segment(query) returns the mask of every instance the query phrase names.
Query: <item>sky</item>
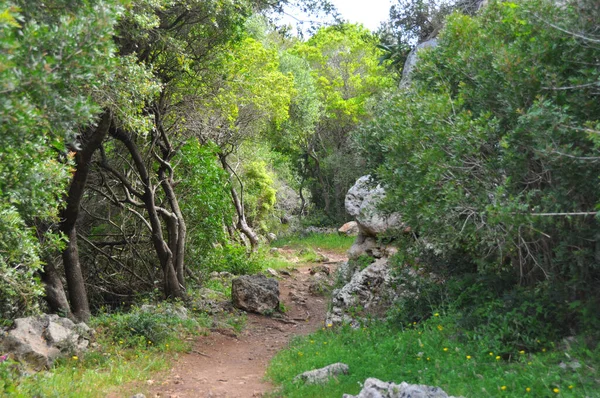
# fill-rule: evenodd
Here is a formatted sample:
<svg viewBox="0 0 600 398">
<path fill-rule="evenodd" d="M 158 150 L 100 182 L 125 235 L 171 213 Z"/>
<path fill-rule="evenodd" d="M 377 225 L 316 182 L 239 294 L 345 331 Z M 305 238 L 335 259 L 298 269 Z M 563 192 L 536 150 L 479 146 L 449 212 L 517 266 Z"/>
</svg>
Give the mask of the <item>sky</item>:
<svg viewBox="0 0 600 398">
<path fill-rule="evenodd" d="M 389 15 L 389 10 L 392 4 L 392 0 L 330 0 L 336 6 L 343 17 L 351 22 L 361 23 L 371 30 L 376 30 L 379 26 L 381 22 L 387 20 Z"/>
<path fill-rule="evenodd" d="M 374 31 L 378 29 L 381 23 L 389 18 L 389 10 L 392 4 L 392 0 L 330 0 L 337 8 L 343 18 L 354 23 L 361 23 L 367 28 Z M 287 10 L 290 15 L 282 17 L 281 22 L 285 24 L 297 25 L 294 19 L 303 20 L 309 20 L 313 18 L 303 15 L 298 15 L 297 11 Z"/>
</svg>

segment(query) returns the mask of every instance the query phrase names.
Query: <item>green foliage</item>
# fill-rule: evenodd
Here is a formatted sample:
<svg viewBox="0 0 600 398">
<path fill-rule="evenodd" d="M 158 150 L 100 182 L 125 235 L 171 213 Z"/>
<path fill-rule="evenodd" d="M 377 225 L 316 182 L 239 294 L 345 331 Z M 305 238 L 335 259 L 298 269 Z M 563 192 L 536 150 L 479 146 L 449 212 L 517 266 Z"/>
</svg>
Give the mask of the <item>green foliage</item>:
<svg viewBox="0 0 600 398">
<path fill-rule="evenodd" d="M 113 28 L 121 10 L 117 2 L 105 1 L 91 1 L 74 8 L 61 1 L 39 2 L 1 1 L 0 6 L 0 93 L 0 134 L 2 141 L 0 148 L 0 242 L 1 316 L 15 316 L 20 313 L 33 312 L 38 308 L 37 299 L 43 292 L 36 274 L 41 268 L 42 251 L 60 248 L 60 236 L 51 234 L 39 237 L 41 242 L 37 240 L 32 226 L 56 222 L 62 195 L 70 178 L 72 154 L 66 154 L 79 129 L 93 123 L 100 109 L 93 99 L 93 93 L 101 88 L 104 77 L 111 73 L 115 65 L 113 59 L 114 46 L 111 40 L 115 32 Z"/>
<path fill-rule="evenodd" d="M 38 242 L 22 220 L 18 212 L 12 207 L 0 208 L 0 318 L 11 319 L 18 314 L 28 314 L 35 313 L 39 308 L 38 300 L 43 293 L 43 288 L 36 273 L 41 269 L 41 262 L 39 256 L 39 246 Z"/>
<path fill-rule="evenodd" d="M 223 271 L 229 272 L 235 275 L 255 274 L 261 271 L 262 267 L 259 255 L 255 254 L 248 255 L 246 247 L 234 244 L 227 244 L 222 246 L 216 247 L 206 255 L 202 262 L 201 267 L 201 272 L 208 274 L 214 271 L 222 272 Z"/>
<path fill-rule="evenodd" d="M 299 80 L 299 93 L 291 110 L 290 128 L 294 138 L 286 141 L 290 143 L 287 150 L 293 150 L 303 185 L 310 188 L 311 200 L 317 209 L 323 212 L 328 219 L 328 225 L 342 221 L 345 216 L 343 209 L 343 199 L 346 192 L 362 172 L 360 159 L 350 146 L 349 135 L 359 122 L 369 118 L 371 105 L 381 93 L 392 87 L 393 81 L 379 61 L 381 53 L 377 46 L 376 38 L 363 27 L 349 23 L 321 29 L 307 41 L 299 43 L 290 50 L 291 57 L 287 55 L 285 65 Z M 310 68 L 311 80 L 307 75 L 307 68 L 298 58 L 304 60 Z"/>
<path fill-rule="evenodd" d="M 234 213 L 228 191 L 229 187 L 228 176 L 218 164 L 216 155 L 219 149 L 213 144 L 201 145 L 193 138 L 182 148 L 180 168 L 181 176 L 187 183 L 176 186 L 180 197 L 182 210 L 187 220 L 188 228 L 187 262 L 192 269 L 213 249 L 215 244 L 227 242 L 227 237 L 223 227 L 224 220 L 230 219 Z"/>
<path fill-rule="evenodd" d="M 514 275 L 506 274 L 498 276 L 482 274 L 463 274 L 456 276 L 449 276 L 443 281 L 437 276 L 416 275 L 400 270 L 399 281 L 408 292 L 396 302 L 388 313 L 388 321 L 398 325 L 410 324 L 428 319 L 434 311 L 442 312 L 453 318 L 458 328 L 463 331 L 462 338 L 477 343 L 484 338 L 490 349 L 503 355 L 513 355 L 520 350 L 537 351 L 549 343 L 573 334 L 577 317 L 568 304 L 568 292 L 557 287 L 545 283 L 534 288 L 515 287 Z M 584 325 L 593 334 L 595 329 L 594 316 L 591 316 Z"/>
<path fill-rule="evenodd" d="M 351 268 L 357 267 L 359 270 L 363 270 L 375 261 L 373 257 L 366 254 L 362 254 L 355 259 L 353 259 L 349 260 L 350 264 L 351 264 Z"/>
<path fill-rule="evenodd" d="M 244 166 L 244 191 L 245 197 L 244 204 L 246 211 L 246 215 L 250 224 L 265 232 L 269 231 L 267 226 L 265 220 L 273 210 L 276 202 L 276 191 L 273 186 L 274 184 L 273 178 L 267 169 L 267 164 L 262 161 L 254 161 Z"/>
<path fill-rule="evenodd" d="M 485 336 L 479 341 L 465 341 L 461 339 L 462 331 L 454 323 L 451 317 L 430 312 L 430 318 L 426 321 L 398 328 L 382 323 L 373 323 L 356 330 L 346 327 L 335 330 L 328 328 L 308 336 L 296 338 L 288 348 L 276 355 L 268 370 L 268 377 L 281 386 L 278 395 L 289 397 L 338 397 L 344 394 L 357 394 L 366 378 L 373 377 L 386 381 L 439 386 L 450 395 L 470 397 L 491 396 L 523 397 L 529 396 L 553 396 L 557 395 L 569 397 L 593 396 L 599 387 L 595 374 L 598 363 L 598 347 L 590 349 L 581 341 L 569 348 L 554 350 L 552 345 L 544 345 L 544 352 L 533 353 L 528 351 L 516 352 L 512 355 L 504 357 L 493 350 Z M 349 375 L 341 375 L 322 385 L 306 385 L 292 380 L 295 376 L 305 371 L 323 367 L 336 362 L 348 363 L 350 370 Z M 562 362 L 569 363 L 576 357 L 582 366 L 576 369 L 562 369 L 556 364 Z"/>
<path fill-rule="evenodd" d="M 365 125 L 356 139 L 375 173 L 388 189 L 386 209 L 400 211 L 418 238 L 407 244 L 404 254 L 408 263 L 429 265 L 434 271 L 477 272 L 492 276 L 509 273 L 514 283 L 533 286 L 542 281 L 567 301 L 595 303 L 600 270 L 597 255 L 597 219 L 592 215 L 571 215 L 593 212 L 600 195 L 597 149 L 586 128 L 599 123 L 600 111 L 596 86 L 600 76 L 597 66 L 598 50 L 564 31 L 569 25 L 578 26 L 584 32 L 594 32 L 589 22 L 598 11 L 573 4 L 563 7 L 544 0 L 531 0 L 515 3 L 491 2 L 479 16 L 471 17 L 454 13 L 440 34 L 438 48 L 423 51 L 410 88 L 402 91 L 380 104 L 377 119 Z M 515 314 L 551 311 L 553 306 L 544 309 L 513 307 Z M 580 325 L 589 322 L 581 311 L 573 322 Z M 546 301 L 536 295 L 539 304 Z"/>
</svg>

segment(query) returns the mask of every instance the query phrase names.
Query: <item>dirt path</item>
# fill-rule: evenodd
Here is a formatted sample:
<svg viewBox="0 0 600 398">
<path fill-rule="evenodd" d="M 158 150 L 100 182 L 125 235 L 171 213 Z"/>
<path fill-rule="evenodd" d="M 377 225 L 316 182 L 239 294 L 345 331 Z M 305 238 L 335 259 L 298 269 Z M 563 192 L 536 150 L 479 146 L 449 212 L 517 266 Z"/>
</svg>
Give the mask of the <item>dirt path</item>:
<svg viewBox="0 0 600 398">
<path fill-rule="evenodd" d="M 295 336 L 310 333 L 322 328 L 327 308 L 326 298 L 309 294 L 310 266 L 300 266 L 288 276 L 282 275 L 280 282 L 280 298 L 287 310 L 284 318 L 280 319 L 257 315 L 249 314 L 246 328 L 240 335 L 236 336 L 230 332 L 214 332 L 209 336 L 199 338 L 192 352 L 181 357 L 163 380 L 157 380 L 151 389 L 150 397 L 190 398 L 194 397 L 260 397 L 266 392 L 274 390 L 274 386 L 263 380 L 267 366 L 271 358 Z M 333 270 L 345 257 L 334 253 L 322 252 L 331 261 L 326 265 Z"/>
</svg>

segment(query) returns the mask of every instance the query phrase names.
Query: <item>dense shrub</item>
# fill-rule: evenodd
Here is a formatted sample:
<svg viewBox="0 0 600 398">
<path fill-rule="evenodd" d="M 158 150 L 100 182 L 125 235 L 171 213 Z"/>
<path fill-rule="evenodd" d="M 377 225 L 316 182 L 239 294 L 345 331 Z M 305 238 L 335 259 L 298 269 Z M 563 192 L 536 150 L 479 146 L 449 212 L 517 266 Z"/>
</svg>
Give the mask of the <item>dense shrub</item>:
<svg viewBox="0 0 600 398">
<path fill-rule="evenodd" d="M 450 17 L 439 36 L 439 46 L 422 52 L 411 86 L 381 103 L 376 120 L 365 125 L 356 137 L 365 159 L 369 159 L 376 176 L 387 186 L 387 209 L 401 212 L 404 220 L 413 230 L 415 239 L 405 245 L 403 252 L 406 262 L 428 266 L 435 273 L 445 274 L 448 285 L 465 273 L 477 273 L 489 282 L 474 285 L 468 294 L 481 299 L 470 313 L 473 325 L 495 317 L 500 321 L 486 329 L 508 345 L 531 344 L 533 330 L 551 323 L 558 334 L 565 334 L 570 326 L 594 325 L 599 318 L 587 309 L 597 302 L 600 267 L 598 260 L 598 218 L 595 214 L 600 191 L 597 132 L 600 119 L 598 46 L 590 45 L 597 30 L 598 10 L 589 2 L 566 2 L 561 5 L 545 0 L 529 0 L 520 2 L 490 2 L 479 15 L 472 17 L 457 14 Z M 504 279 L 506 274 L 510 283 L 509 288 L 496 290 L 490 281 Z M 583 33 L 578 36 L 570 33 L 573 29 Z"/>
</svg>

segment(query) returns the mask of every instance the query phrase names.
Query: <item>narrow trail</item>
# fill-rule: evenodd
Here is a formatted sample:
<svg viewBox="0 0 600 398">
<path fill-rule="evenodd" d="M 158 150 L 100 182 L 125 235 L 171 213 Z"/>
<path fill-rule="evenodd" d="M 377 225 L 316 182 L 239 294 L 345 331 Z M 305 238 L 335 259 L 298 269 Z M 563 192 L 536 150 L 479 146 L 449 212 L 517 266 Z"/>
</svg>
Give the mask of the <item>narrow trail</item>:
<svg viewBox="0 0 600 398">
<path fill-rule="evenodd" d="M 214 331 L 208 336 L 199 338 L 191 352 L 180 357 L 174 364 L 173 368 L 160 380 L 156 380 L 151 388 L 149 397 L 182 398 L 224 397 L 231 398 L 259 397 L 272 390 L 276 387 L 264 380 L 265 372 L 270 359 L 295 336 L 308 334 L 317 330 L 323 326 L 327 308 L 327 301 L 325 297 L 312 295 L 309 291 L 310 275 L 310 265 L 304 265 L 299 267 L 288 276 L 282 275 L 280 282 L 280 299 L 287 309 L 285 316 L 281 319 L 249 313 L 246 328 L 237 336 L 229 331 Z M 331 260 L 328 264 L 332 271 L 342 262 L 346 260 L 346 256 L 326 251 L 321 252 Z"/>
</svg>

